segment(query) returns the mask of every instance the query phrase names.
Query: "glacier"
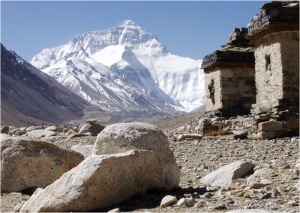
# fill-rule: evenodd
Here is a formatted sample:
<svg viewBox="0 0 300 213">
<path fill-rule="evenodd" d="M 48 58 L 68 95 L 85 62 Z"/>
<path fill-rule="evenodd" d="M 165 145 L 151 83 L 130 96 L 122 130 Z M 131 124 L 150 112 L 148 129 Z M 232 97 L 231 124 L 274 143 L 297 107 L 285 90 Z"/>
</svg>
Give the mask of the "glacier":
<svg viewBox="0 0 300 213">
<path fill-rule="evenodd" d="M 53 48 L 48 48 L 43 50 L 32 58 L 31 63 L 63 85 L 71 90 L 92 104 L 98 106 L 105 111 L 113 111 L 149 113 L 169 113 L 173 111 L 190 111 L 200 106 L 204 105 L 204 74 L 202 69 L 200 69 L 202 61 L 180 56 L 174 54 L 151 33 L 146 31 L 134 22 L 130 20 L 126 20 L 122 25 L 106 30 L 88 32 L 73 39 L 66 44 Z"/>
</svg>

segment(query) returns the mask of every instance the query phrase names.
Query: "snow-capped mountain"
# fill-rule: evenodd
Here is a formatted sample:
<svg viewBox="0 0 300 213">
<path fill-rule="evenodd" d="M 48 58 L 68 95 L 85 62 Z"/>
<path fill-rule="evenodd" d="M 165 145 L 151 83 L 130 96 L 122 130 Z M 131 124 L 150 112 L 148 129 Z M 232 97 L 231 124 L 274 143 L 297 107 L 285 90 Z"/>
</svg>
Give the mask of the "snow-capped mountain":
<svg viewBox="0 0 300 213">
<path fill-rule="evenodd" d="M 31 63 L 94 105 L 98 105 L 101 109 L 111 111 L 129 111 L 152 112 L 169 112 L 175 109 L 189 111 L 204 104 L 204 76 L 203 72 L 200 68 L 202 62 L 174 55 L 152 34 L 144 30 L 134 22 L 129 20 L 124 22 L 121 26 L 102 31 L 89 32 L 73 39 L 65 45 L 49 49 L 45 49 L 31 60 Z"/>
</svg>

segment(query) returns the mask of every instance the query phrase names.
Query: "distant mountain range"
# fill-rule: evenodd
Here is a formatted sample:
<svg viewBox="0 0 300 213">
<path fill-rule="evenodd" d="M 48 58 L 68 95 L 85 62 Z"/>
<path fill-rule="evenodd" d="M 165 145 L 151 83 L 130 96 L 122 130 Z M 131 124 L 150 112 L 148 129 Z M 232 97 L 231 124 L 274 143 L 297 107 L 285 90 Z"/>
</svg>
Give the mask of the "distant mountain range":
<svg viewBox="0 0 300 213">
<path fill-rule="evenodd" d="M 90 104 L 57 82 L 51 77 L 42 72 L 17 55 L 14 51 L 8 51 L 1 43 L 1 125 L 12 125 L 17 126 L 36 125 L 40 125 L 44 123 L 61 123 L 73 119 L 77 119 L 82 117 L 84 108 L 90 106 Z"/>
<path fill-rule="evenodd" d="M 172 54 L 168 48 L 158 41 L 154 35 L 144 30 L 132 21 L 128 20 L 118 27 L 102 31 L 89 32 L 73 39 L 68 43 L 55 48 L 45 49 L 31 59 L 32 64 L 87 101 L 105 111 L 116 112 L 138 115 L 139 114 L 148 115 L 171 114 L 176 112 L 176 110 L 186 111 L 190 111 L 204 104 L 204 72 L 200 69 L 201 61 L 182 57 Z"/>
<path fill-rule="evenodd" d="M 105 122 L 138 118 L 141 117 L 145 118 L 177 114 L 181 111 L 189 111 L 204 105 L 204 72 L 200 69 L 201 61 L 175 55 L 152 34 L 144 30 L 131 20 L 125 22 L 120 26 L 104 31 L 90 32 L 75 38 L 66 44 L 55 48 L 45 49 L 31 60 L 31 64 L 24 60 L 13 51 L 8 51 L 1 43 L 1 124 L 18 126 L 48 123 L 61 123 L 71 120 L 79 120 L 84 117 L 107 117 Z"/>
</svg>

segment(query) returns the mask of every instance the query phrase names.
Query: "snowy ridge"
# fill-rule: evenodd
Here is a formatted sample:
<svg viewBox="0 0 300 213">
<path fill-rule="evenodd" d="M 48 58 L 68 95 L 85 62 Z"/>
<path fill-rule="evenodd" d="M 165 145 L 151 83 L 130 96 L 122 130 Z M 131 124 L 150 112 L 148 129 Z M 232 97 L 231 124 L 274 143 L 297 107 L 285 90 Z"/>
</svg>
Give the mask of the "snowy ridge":
<svg viewBox="0 0 300 213">
<path fill-rule="evenodd" d="M 154 113 L 157 112 L 168 112 L 176 110 L 181 110 L 190 111 L 204 104 L 204 75 L 202 70 L 200 69 L 201 61 L 174 55 L 161 43 L 157 39 L 154 35 L 144 30 L 134 22 L 129 20 L 124 22 L 121 26 L 102 31 L 93 31 L 77 37 L 66 44 L 58 47 L 45 49 L 31 60 L 31 63 L 86 100 L 104 110 L 113 111 L 134 111 Z"/>
</svg>

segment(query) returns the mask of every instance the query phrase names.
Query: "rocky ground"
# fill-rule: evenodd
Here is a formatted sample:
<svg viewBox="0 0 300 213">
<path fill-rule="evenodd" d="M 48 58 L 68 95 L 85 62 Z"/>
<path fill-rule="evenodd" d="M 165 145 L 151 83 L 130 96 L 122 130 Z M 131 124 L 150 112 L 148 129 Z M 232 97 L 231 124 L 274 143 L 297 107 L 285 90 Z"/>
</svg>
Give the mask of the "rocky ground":
<svg viewBox="0 0 300 213">
<path fill-rule="evenodd" d="M 299 212 L 299 191 L 294 187 L 299 181 L 299 137 L 285 138 L 270 140 L 244 139 L 230 139 L 230 136 L 214 137 L 206 137 L 201 140 L 192 140 L 178 141 L 174 140 L 174 132 L 169 129 L 164 132 L 169 135 L 170 146 L 181 169 L 181 173 L 180 188 L 170 192 L 150 191 L 143 195 L 137 196 L 110 209 L 98 210 L 101 211 L 106 211 L 117 208 L 121 211 L 173 212 L 223 212 L 240 209 L 262 209 L 283 212 Z M 257 166 L 253 169 L 269 168 L 271 172 L 268 177 L 270 183 L 259 188 L 251 189 L 247 186 L 247 177 L 237 179 L 228 187 L 223 188 L 207 187 L 200 183 L 200 179 L 207 174 L 225 165 L 241 159 L 252 162 Z M 20 207 L 21 203 L 30 198 L 30 192 L 22 193 L 1 193 L 1 212 L 13 212 Z M 55 139 L 51 142 L 61 147 L 68 149 L 76 144 L 93 144 L 96 140 L 96 136 L 83 136 L 85 137 L 65 138 Z M 165 195 L 174 195 L 178 200 L 182 198 L 190 198 L 192 207 L 174 204 L 165 208 L 160 208 L 160 202 Z"/>
</svg>

